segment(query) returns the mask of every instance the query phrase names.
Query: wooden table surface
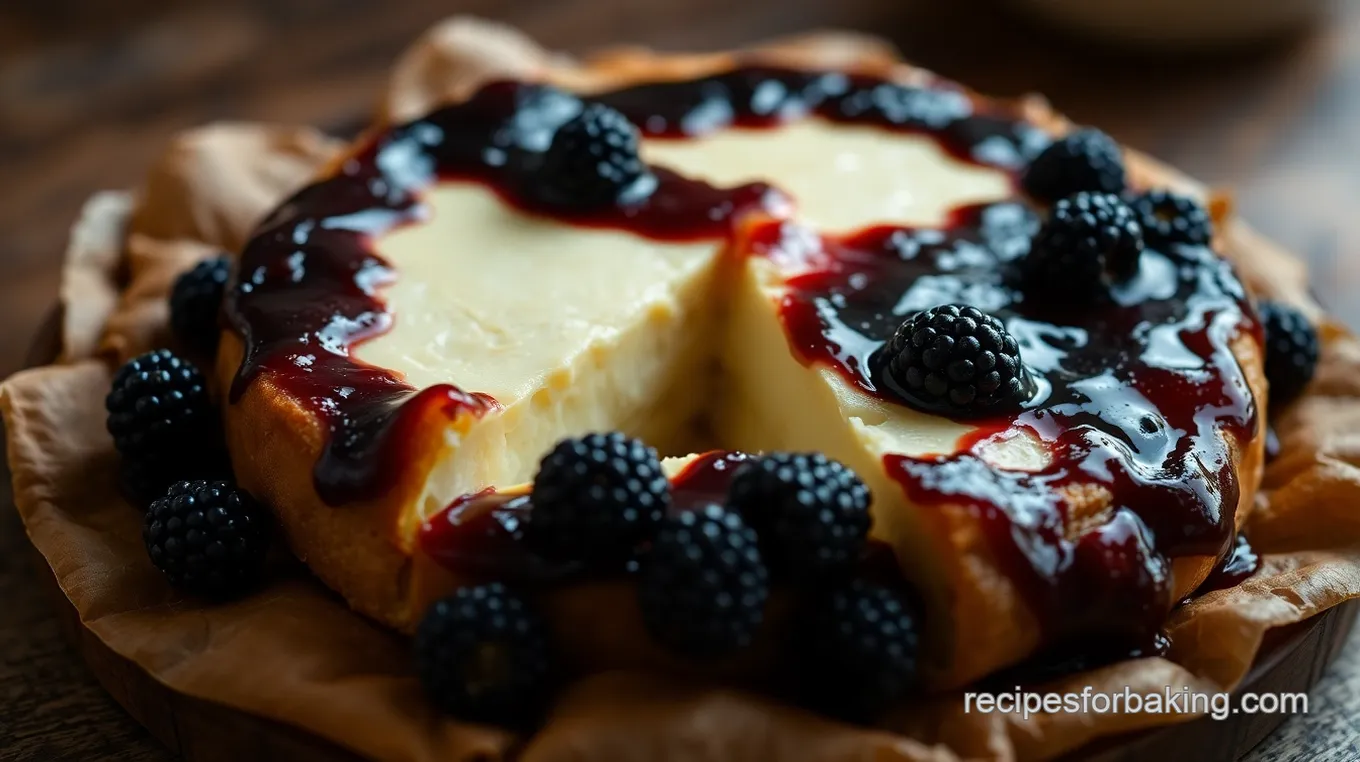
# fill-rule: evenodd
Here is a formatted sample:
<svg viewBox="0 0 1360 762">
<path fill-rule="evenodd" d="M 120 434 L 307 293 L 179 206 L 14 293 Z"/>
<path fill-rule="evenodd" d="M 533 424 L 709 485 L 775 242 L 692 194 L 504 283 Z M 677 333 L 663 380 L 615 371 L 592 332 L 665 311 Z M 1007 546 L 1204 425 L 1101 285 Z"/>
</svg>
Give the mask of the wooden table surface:
<svg viewBox="0 0 1360 762">
<path fill-rule="evenodd" d="M 456 2 L 329 0 L 179 0 L 5 0 L 0 5 L 0 326 L 0 377 L 20 367 L 25 346 L 53 298 L 66 230 L 83 199 L 95 189 L 130 186 L 175 130 L 218 118 L 304 122 L 342 133 L 360 125 L 394 55 L 428 24 L 458 11 L 505 19 L 551 45 L 576 51 L 623 40 L 676 49 L 732 46 L 764 36 L 823 26 L 844 26 L 890 36 L 914 60 L 994 94 L 1044 91 L 1061 110 L 1237 193 L 1240 208 L 1258 227 L 1311 261 L 1317 295 L 1352 326 L 1360 321 L 1360 48 L 1360 2 L 1339 2 L 1328 21 L 1307 32 L 1244 51 L 1183 56 L 1118 52 L 1037 29 L 981 0 L 595 0 L 463 0 Z M 0 760 L 162 760 L 170 756 L 103 695 L 63 643 L 38 587 L 16 515 L 3 509 L 0 525 Z M 1355 641 L 1315 694 L 1311 713 L 1291 720 L 1252 755 L 1259 760 L 1360 760 L 1360 641 Z"/>
</svg>

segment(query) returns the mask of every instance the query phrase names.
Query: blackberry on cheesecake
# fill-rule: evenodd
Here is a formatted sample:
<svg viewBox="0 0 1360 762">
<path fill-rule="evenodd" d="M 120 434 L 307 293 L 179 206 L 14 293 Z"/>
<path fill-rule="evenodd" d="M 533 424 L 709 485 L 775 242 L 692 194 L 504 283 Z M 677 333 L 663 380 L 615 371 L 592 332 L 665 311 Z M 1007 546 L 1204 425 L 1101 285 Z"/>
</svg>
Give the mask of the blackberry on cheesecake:
<svg viewBox="0 0 1360 762">
<path fill-rule="evenodd" d="M 1045 125 L 1040 105 L 997 102 L 911 71 L 784 68 L 719 57 L 689 74 L 661 59 L 612 59 L 639 71 L 623 80 L 588 63 L 563 76 L 547 65 L 530 81 L 491 81 L 420 119 L 421 141 L 400 126 L 375 131 L 271 219 L 240 257 L 252 288 L 229 296 L 218 380 L 236 396 L 225 416 L 244 484 L 286 498 L 276 507 L 294 548 L 356 608 L 405 631 L 442 586 L 467 583 L 533 544 L 535 497 L 503 486 L 525 484 L 551 443 L 595 429 L 644 433 L 663 452 L 689 452 L 696 418 L 711 422 L 718 443 L 743 451 L 824 452 L 853 469 L 874 493 L 871 553 L 894 561 L 924 602 L 922 681 L 952 689 L 1021 659 L 1090 622 L 1090 593 L 1132 604 L 1098 612 L 1106 630 L 1147 630 L 1217 561 L 1213 555 L 1256 495 L 1256 357 L 1230 328 L 1253 317 L 1230 267 L 1202 247 L 1174 246 L 1126 257 L 1128 227 L 1117 219 L 1102 261 L 1072 276 L 1058 263 L 1079 247 L 1051 246 L 1055 290 L 1013 281 L 1041 223 L 1067 195 L 1124 193 L 1113 151 L 1061 142 L 1048 156 L 1067 167 L 1041 203 L 1036 158 L 1029 196 L 1016 189 Z M 610 667 L 659 641 L 678 653 L 734 654 L 754 639 L 760 590 L 782 581 L 778 522 L 733 505 L 716 476 L 743 462 L 702 456 L 704 479 L 686 473 L 650 538 L 624 511 L 607 511 L 582 542 L 548 540 L 551 527 L 580 527 L 599 518 L 568 509 L 539 525 L 541 547 L 605 557 L 632 546 L 640 556 L 637 576 L 604 577 L 600 567 L 564 596 L 583 615 L 576 656 Z M 574 97 L 550 119 L 518 112 L 534 93 L 560 86 L 617 111 L 632 125 L 655 192 L 633 205 L 625 192 L 579 192 L 595 206 L 551 203 L 531 189 L 570 154 L 598 176 L 633 177 L 628 139 L 600 141 L 604 152 L 559 148 L 606 132 L 556 124 L 582 106 Z M 630 628 L 640 607 L 655 634 L 642 644 L 607 639 Z M 1067 285 L 1094 268 L 1112 298 L 1091 298 Z M 847 518 L 788 521 L 788 537 L 805 539 Z M 956 306 L 939 327 L 903 324 L 942 305 Z M 556 576 L 525 574 L 505 578 L 553 585 Z M 1115 513 L 1118 533 L 1085 518 Z M 544 612 L 564 601 L 547 589 Z M 457 501 L 493 485 L 485 500 Z M 288 266 L 305 248 L 305 272 Z"/>
<path fill-rule="evenodd" d="M 1121 149 L 1117 143 L 1103 132 L 1093 129 L 1081 129 L 1055 140 L 1030 163 L 1023 176 L 1023 187 L 1032 197 L 1051 203 L 1080 191 L 1119 194 L 1125 189 L 1126 173 Z"/>
<path fill-rule="evenodd" d="M 1212 222 L 1206 209 L 1195 199 L 1167 190 L 1155 189 L 1143 193 L 1135 194 L 1129 199 L 1128 204 L 1137 217 L 1148 245 L 1154 247 L 1182 244 L 1201 246 L 1209 244 L 1213 236 Z"/>
<path fill-rule="evenodd" d="M 1139 259 L 1144 247 L 1143 232 L 1136 215 L 1119 197 L 1108 193 L 1079 192 L 1056 202 L 1050 216 L 1033 238 L 1029 253 L 1021 263 L 1026 288 L 1037 294 L 1051 295 L 1076 303 L 1098 301 L 1105 297 L 1113 284 L 1131 277 L 1139 267 Z"/>
<path fill-rule="evenodd" d="M 983 415 L 1013 410 L 1027 398 L 1033 386 L 1020 355 L 1016 340 L 998 319 L 969 305 L 941 305 L 918 313 L 902 323 L 881 351 L 880 365 L 883 376 L 893 390 L 921 408 L 957 415 Z"/>
</svg>

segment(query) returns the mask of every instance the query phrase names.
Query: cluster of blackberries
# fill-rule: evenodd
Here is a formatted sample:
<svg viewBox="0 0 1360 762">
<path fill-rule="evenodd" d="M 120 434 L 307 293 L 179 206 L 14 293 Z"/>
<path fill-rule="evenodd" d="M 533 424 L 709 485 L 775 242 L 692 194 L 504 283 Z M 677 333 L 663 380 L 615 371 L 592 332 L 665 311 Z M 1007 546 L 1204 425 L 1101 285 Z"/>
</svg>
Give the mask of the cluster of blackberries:
<svg viewBox="0 0 1360 762">
<path fill-rule="evenodd" d="M 269 544 L 268 517 L 248 493 L 232 485 L 218 420 L 204 376 L 193 363 L 165 348 L 132 358 L 117 371 L 106 399 L 107 428 L 121 457 L 124 488 L 135 502 L 146 507 L 142 534 L 151 559 L 173 585 L 190 593 L 227 597 L 246 591 L 257 578 Z M 178 340 L 187 347 L 209 352 L 215 344 L 218 330 L 217 315 L 229 268 L 225 257 L 204 261 L 178 279 L 171 294 L 171 324 Z"/>
<path fill-rule="evenodd" d="M 750 645 L 764 619 L 772 584 L 786 582 L 803 591 L 810 615 L 798 641 L 817 653 L 816 660 L 837 667 L 816 673 L 828 690 L 867 711 L 902 697 L 913 681 L 916 647 L 915 612 L 896 590 L 855 580 L 852 573 L 865 545 L 870 523 L 868 489 L 850 469 L 819 454 L 772 454 L 749 459 L 735 471 L 725 500 L 676 505 L 656 452 L 638 440 L 613 432 L 563 440 L 544 458 L 533 486 L 533 507 L 524 538 L 536 553 L 582 566 L 618 570 L 626 559 L 637 559 L 637 598 L 642 621 L 658 643 L 686 658 L 719 659 Z M 512 707 L 536 706 L 547 670 L 547 629 L 526 601 L 501 584 L 462 589 L 430 610 L 416 645 L 421 675 L 438 704 L 469 716 L 506 718 Z M 487 653 L 502 654 L 497 681 L 488 680 Z M 493 607 L 498 616 L 472 615 L 479 608 Z M 523 665 L 522 672 L 503 665 Z"/>
<path fill-rule="evenodd" d="M 1028 286 L 1042 290 L 1060 289 L 1070 299 L 1090 295 L 1100 299 L 1116 283 L 1134 275 L 1143 246 L 1163 248 L 1181 245 L 1201 246 L 1210 244 L 1214 234 L 1209 214 L 1197 200 L 1160 188 L 1136 194 L 1126 189 L 1123 160 L 1117 144 L 1101 132 L 1089 129 L 1076 131 L 1050 145 L 1030 165 L 1023 179 L 1025 190 L 1040 201 L 1054 202 L 1051 215 L 1034 239 L 1025 264 Z M 1295 308 L 1282 303 L 1262 303 L 1258 311 L 1265 334 L 1266 372 L 1273 402 L 1286 403 L 1297 396 L 1313 377 L 1319 354 L 1319 340 L 1313 324 Z"/>
<path fill-rule="evenodd" d="M 1101 131 L 1083 128 L 1053 142 L 1032 161 L 1021 180 L 1027 193 L 1052 208 L 1017 267 L 1020 288 L 1031 295 L 1068 304 L 1107 302 L 1115 288 L 1136 275 L 1146 246 L 1166 251 L 1178 246 L 1205 246 L 1214 236 L 1209 214 L 1198 201 L 1163 189 L 1134 193 L 1126 188 L 1126 171 L 1119 145 Z M 941 305 L 908 317 L 875 357 L 875 372 L 886 388 L 916 407 L 957 417 L 972 417 L 1012 412 L 1032 395 L 1033 389 L 1017 343 L 999 320 L 968 305 Z M 1262 304 L 1260 314 L 1266 337 L 1266 370 L 1272 397 L 1278 404 L 1296 397 L 1313 376 L 1318 357 L 1318 337 L 1311 323 L 1295 309 L 1279 304 Z"/>
<path fill-rule="evenodd" d="M 1031 290 L 1059 294 L 1069 301 L 1100 300 L 1112 286 L 1135 275 L 1144 246 L 1163 248 L 1179 245 L 1206 245 L 1212 238 L 1211 221 L 1205 209 L 1195 200 L 1163 189 L 1133 194 L 1126 189 L 1126 172 L 1120 147 L 1110 137 L 1097 130 L 1083 128 L 1053 142 L 1032 161 L 1023 177 L 1023 187 L 1034 198 L 1053 205 L 1050 216 L 1032 241 L 1031 250 L 1023 265 L 1025 285 Z"/>
</svg>

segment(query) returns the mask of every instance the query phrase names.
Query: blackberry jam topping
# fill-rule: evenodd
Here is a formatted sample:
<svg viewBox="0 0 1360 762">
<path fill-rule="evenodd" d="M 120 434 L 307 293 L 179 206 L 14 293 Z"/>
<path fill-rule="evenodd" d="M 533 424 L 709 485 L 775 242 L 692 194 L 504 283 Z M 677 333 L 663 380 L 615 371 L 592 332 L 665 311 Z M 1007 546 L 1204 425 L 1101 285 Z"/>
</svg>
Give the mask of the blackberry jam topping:
<svg viewBox="0 0 1360 762">
<path fill-rule="evenodd" d="M 939 227 L 880 226 L 848 235 L 814 237 L 774 222 L 749 232 L 754 253 L 780 262 L 792 257 L 807 265 L 787 281 L 779 309 L 792 350 L 805 363 L 832 370 L 851 386 L 890 405 L 902 403 L 877 357 L 892 340 L 905 318 L 943 303 L 971 304 L 997 319 L 1014 338 L 1036 392 L 1018 408 L 973 421 L 975 432 L 941 455 L 885 455 L 883 466 L 914 504 L 925 511 L 962 504 L 977 517 L 990 548 L 1053 638 L 1116 635 L 1123 642 L 1142 641 L 1156 630 L 1173 604 L 1169 560 L 1188 555 L 1219 557 L 1228 552 L 1240 490 L 1230 440 L 1246 444 L 1256 435 L 1258 408 L 1231 345 L 1242 334 L 1260 336 L 1245 291 L 1227 262 L 1202 245 L 1143 250 L 1137 273 L 1111 287 L 1110 298 L 1086 303 L 1034 294 L 1016 277 L 1041 217 L 1023 201 L 1005 201 L 959 208 Z M 979 445 L 1019 433 L 1037 440 L 1047 463 L 1033 471 L 1000 470 L 983 459 Z M 1114 503 L 1097 525 L 1073 537 L 1069 532 L 1070 505 L 1065 486 L 1095 484 L 1114 496 Z"/>
<path fill-rule="evenodd" d="M 999 320 L 969 305 L 943 305 L 918 312 L 902 324 L 884 346 L 879 360 L 885 385 L 913 406 L 963 417 L 1001 413 L 1019 407 L 1033 392 L 1033 384 L 1023 363 L 1016 340 Z"/>
<path fill-rule="evenodd" d="M 778 200 L 778 192 L 762 182 L 720 189 L 661 167 L 647 167 L 649 193 L 639 200 L 626 193 L 611 205 L 563 205 L 544 200 L 531 184 L 561 128 L 593 103 L 621 112 L 647 138 L 685 139 L 729 127 L 768 128 L 805 116 L 931 136 L 949 155 L 964 161 L 1016 171 L 1044 139 L 1042 132 L 1020 119 L 1018 108 L 973 99 L 949 82 L 906 87 L 869 76 L 748 66 L 696 80 L 645 83 L 583 99 L 543 84 L 491 82 L 464 101 L 375 135 L 333 175 L 299 191 L 260 225 L 240 257 L 238 285 L 227 294 L 224 309 L 230 325 L 244 340 L 245 354 L 230 392 L 237 401 L 262 373 L 310 410 L 329 428 L 329 438 L 313 474 L 319 496 L 335 505 L 378 496 L 411 459 L 406 451 L 420 427 L 440 419 L 483 415 L 499 406 L 491 397 L 444 384 L 417 391 L 392 372 L 353 361 L 351 347 L 388 330 L 393 318 L 377 291 L 398 276 L 371 243 L 396 227 L 418 221 L 429 211 L 422 194 L 439 180 L 478 182 L 490 187 L 512 206 L 571 225 L 628 231 L 653 240 L 719 242 L 731 237 L 733 220 Z"/>
<path fill-rule="evenodd" d="M 1115 256 L 1108 298 L 1081 305 L 1020 289 L 1021 263 L 1042 220 L 1028 202 L 1013 200 L 959 208 L 936 227 L 880 226 L 821 240 L 816 262 L 788 281 L 778 309 L 791 346 L 801 360 L 827 368 L 889 407 L 902 404 L 872 359 L 910 315 L 943 304 L 971 305 L 997 319 L 1016 340 L 1036 390 L 1018 409 L 989 416 L 957 455 L 886 457 L 884 467 L 918 507 L 966 504 L 978 517 L 992 549 L 1049 630 L 1150 630 L 1169 607 L 1168 559 L 1185 554 L 1220 555 L 1227 551 L 1239 488 L 1223 433 L 1246 443 L 1256 430 L 1256 408 L 1229 344 L 1242 333 L 1257 331 L 1243 291 L 1229 266 L 1202 245 L 1144 250 L 1134 272 Z M 787 247 L 788 224 L 745 222 L 779 195 L 765 183 L 719 189 L 660 167 L 647 168 L 656 183 L 641 201 L 584 207 L 553 205 L 523 187 L 561 127 L 589 104 L 602 103 L 622 113 L 648 139 L 684 139 L 731 127 L 764 130 L 807 116 L 928 137 L 953 159 L 1004 171 L 1045 202 L 1080 191 L 1121 193 L 1125 181 L 1117 148 L 1092 136 L 1059 140 L 1026 168 L 1046 138 L 1012 106 L 976 99 L 948 82 L 906 86 L 863 75 L 745 66 L 697 80 L 647 83 L 582 99 L 539 84 L 491 82 L 466 101 L 376 135 L 333 175 L 299 192 L 263 223 L 241 256 L 239 285 L 227 295 L 224 311 L 246 347 L 231 397 L 238 400 L 261 375 L 317 415 L 331 433 L 314 473 L 318 493 L 333 505 L 381 494 L 408 462 L 414 435 L 440 420 L 494 411 L 496 400 L 445 384 L 417 391 L 392 372 L 353 361 L 351 347 L 386 330 L 393 319 L 377 290 L 399 276 L 372 248 L 373 239 L 428 212 L 423 193 L 439 180 L 481 183 L 514 208 L 568 225 L 620 230 L 654 240 L 722 242 L 733 238 L 740 217 L 743 242 L 770 253 Z M 431 521 L 421 543 L 447 566 L 505 565 L 507 556 L 479 551 L 520 532 L 527 501 L 523 498 L 468 500 Z M 970 450 L 977 441 L 1010 429 L 1028 430 L 1049 453 L 1049 465 L 1034 473 L 997 471 Z M 1074 540 L 1064 531 L 1069 508 L 1059 488 L 1093 482 L 1121 498 L 1106 523 Z M 695 506 L 676 486 L 669 515 Z M 531 558 L 522 560 L 531 573 L 550 573 Z"/>
</svg>

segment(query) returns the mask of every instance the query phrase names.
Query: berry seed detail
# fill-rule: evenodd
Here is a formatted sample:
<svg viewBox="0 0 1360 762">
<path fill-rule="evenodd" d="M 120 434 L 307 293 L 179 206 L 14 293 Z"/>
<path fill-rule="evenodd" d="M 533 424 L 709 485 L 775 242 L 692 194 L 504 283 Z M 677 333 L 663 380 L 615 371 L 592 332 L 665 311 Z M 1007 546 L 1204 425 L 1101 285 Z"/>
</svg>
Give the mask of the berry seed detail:
<svg viewBox="0 0 1360 762">
<path fill-rule="evenodd" d="M 1075 303 L 1098 301 L 1108 296 L 1112 286 L 1133 276 L 1137 271 L 1144 246 L 1143 233 L 1134 213 L 1119 197 L 1110 194 L 1080 192 L 1056 202 L 1049 218 L 1035 235 L 1028 254 L 1021 263 L 1027 291 L 1050 294 Z"/>
<path fill-rule="evenodd" d="M 651 538 L 671 501 L 670 488 L 655 450 L 638 439 L 614 432 L 592 434 L 560 441 L 542 461 L 533 483 L 533 510 L 526 528 L 526 540 L 539 552 L 552 560 L 581 562 L 604 567 L 629 556 L 639 544 Z"/>
<path fill-rule="evenodd" d="M 880 373 L 888 388 L 914 406 L 948 415 L 971 417 L 1012 412 L 1032 395 L 1034 384 L 1021 358 L 1017 341 L 997 318 L 968 305 L 941 305 L 915 314 L 902 324 L 880 352 Z"/>
<path fill-rule="evenodd" d="M 764 617 L 764 610 L 769 594 L 768 572 L 759 552 L 757 535 L 737 513 L 712 503 L 698 510 L 683 513 L 664 522 L 641 569 L 638 585 L 639 604 L 645 626 L 660 643 L 682 655 L 701 658 L 717 658 L 749 645 Z"/>
<path fill-rule="evenodd" d="M 248 493 L 225 481 L 193 481 L 174 484 L 164 496 L 151 504 L 144 519 L 143 538 L 152 563 L 163 572 L 172 585 L 188 592 L 227 598 L 245 592 L 257 581 L 269 542 L 267 515 Z"/>
<path fill-rule="evenodd" d="M 869 490 L 852 470 L 820 453 L 772 453 L 749 461 L 738 469 L 729 490 L 728 506 L 742 515 L 757 531 L 767 563 L 778 574 L 803 583 L 818 582 L 828 574 L 845 571 L 857 560 L 864 548 L 871 522 Z"/>
</svg>

